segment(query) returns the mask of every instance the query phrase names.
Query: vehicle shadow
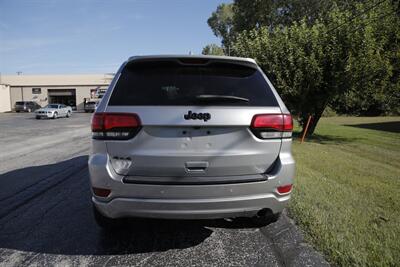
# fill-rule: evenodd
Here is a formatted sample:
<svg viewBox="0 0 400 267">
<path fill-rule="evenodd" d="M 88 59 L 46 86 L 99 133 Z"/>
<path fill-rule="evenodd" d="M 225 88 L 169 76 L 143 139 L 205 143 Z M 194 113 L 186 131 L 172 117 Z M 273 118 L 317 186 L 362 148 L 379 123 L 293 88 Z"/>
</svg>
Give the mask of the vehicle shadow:
<svg viewBox="0 0 400 267">
<path fill-rule="evenodd" d="M 165 220 L 145 219 L 125 220 L 121 227 L 111 232 L 105 231 L 97 226 L 92 213 L 91 198 L 87 166 L 87 156 L 79 156 L 54 164 L 29 167 L 11 171 L 0 175 L 0 188 L 2 188 L 0 195 L 0 248 L 4 248 L 38 253 L 72 255 L 116 255 L 163 251 L 193 247 L 199 245 L 213 233 L 212 227 L 223 228 L 244 228 L 255 227 L 246 219 L 239 219 L 231 221 L 223 220 Z"/>
<path fill-rule="evenodd" d="M 350 143 L 360 139 L 358 138 L 348 138 L 339 136 L 327 135 L 322 135 L 314 133 L 312 136 L 306 136 L 305 141 L 309 142 L 313 142 L 321 144 L 337 144 Z M 301 132 L 293 132 L 293 139 L 297 140 L 301 140 L 302 137 Z"/>
<path fill-rule="evenodd" d="M 347 126 L 360 128 L 367 129 L 376 130 L 389 132 L 396 133 L 400 133 L 400 121 L 391 121 L 389 122 L 369 123 L 362 124 L 358 124 L 344 125 Z"/>
</svg>

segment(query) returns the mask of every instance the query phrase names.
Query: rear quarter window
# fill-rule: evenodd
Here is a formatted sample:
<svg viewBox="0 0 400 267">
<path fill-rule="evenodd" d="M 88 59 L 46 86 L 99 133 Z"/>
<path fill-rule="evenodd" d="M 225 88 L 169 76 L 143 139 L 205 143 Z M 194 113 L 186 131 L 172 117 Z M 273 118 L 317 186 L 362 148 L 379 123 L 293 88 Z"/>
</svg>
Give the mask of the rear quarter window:
<svg viewBox="0 0 400 267">
<path fill-rule="evenodd" d="M 123 69 L 110 98 L 109 105 L 114 106 L 125 106 L 136 105 L 147 106 L 186 105 L 195 105 L 252 106 L 278 106 L 276 99 L 268 84 L 265 80 L 261 72 L 253 68 L 235 64 L 221 63 L 217 62 L 206 65 L 186 65 L 173 61 L 157 61 L 155 62 L 145 62 L 137 63 L 133 62 L 129 64 Z M 248 102 L 238 101 L 215 101 L 211 103 L 196 103 L 196 97 L 200 95 L 204 95 L 231 96 L 245 98 L 249 100 Z"/>
</svg>

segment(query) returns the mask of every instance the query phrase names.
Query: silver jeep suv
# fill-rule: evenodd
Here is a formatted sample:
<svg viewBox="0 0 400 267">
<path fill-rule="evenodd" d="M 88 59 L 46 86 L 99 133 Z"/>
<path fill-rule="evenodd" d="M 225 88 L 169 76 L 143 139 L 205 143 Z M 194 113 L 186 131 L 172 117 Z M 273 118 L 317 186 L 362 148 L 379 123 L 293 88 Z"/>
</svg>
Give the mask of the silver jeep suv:
<svg viewBox="0 0 400 267">
<path fill-rule="evenodd" d="M 291 153 L 292 133 L 292 117 L 267 77 L 252 59 L 229 57 L 205 56 L 140 56 L 130 58 L 119 69 L 92 118 L 92 149 L 88 164 L 93 195 L 92 199 L 96 221 L 101 226 L 110 226 L 122 217 L 140 217 L 174 219 L 193 219 L 251 217 L 258 222 L 268 222 L 276 220 L 290 198 L 295 169 L 295 163 Z"/>
</svg>

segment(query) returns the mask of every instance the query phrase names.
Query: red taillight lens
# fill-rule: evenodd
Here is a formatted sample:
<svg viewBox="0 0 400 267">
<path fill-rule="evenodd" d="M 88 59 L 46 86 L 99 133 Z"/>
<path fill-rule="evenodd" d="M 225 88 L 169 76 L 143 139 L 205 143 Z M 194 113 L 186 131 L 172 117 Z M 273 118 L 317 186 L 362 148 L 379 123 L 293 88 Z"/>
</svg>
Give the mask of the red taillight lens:
<svg viewBox="0 0 400 267">
<path fill-rule="evenodd" d="M 91 125 L 92 132 L 98 131 L 102 131 L 103 129 L 103 113 L 95 113 L 92 118 Z"/>
<path fill-rule="evenodd" d="M 254 128 L 265 128 L 274 129 L 279 131 L 283 130 L 283 115 L 279 114 L 260 114 L 254 116 L 252 122 L 251 127 Z"/>
<path fill-rule="evenodd" d="M 292 188 L 292 184 L 287 184 L 289 185 L 279 186 L 277 189 L 278 193 L 283 194 L 288 193 L 290 192 Z"/>
<path fill-rule="evenodd" d="M 293 127 L 293 123 L 292 118 L 290 114 L 258 114 L 253 117 L 251 125 L 252 128 L 264 128 L 273 129 L 279 131 L 292 131 Z"/>
<path fill-rule="evenodd" d="M 103 123 L 104 130 L 108 130 L 116 128 L 135 128 L 141 125 L 138 116 L 135 114 L 109 114 L 105 113 L 104 120 L 103 119 L 104 125 Z"/>
<path fill-rule="evenodd" d="M 292 131 L 293 129 L 293 120 L 291 115 L 289 114 L 284 114 L 283 117 L 283 131 Z"/>
<path fill-rule="evenodd" d="M 93 134 L 93 139 L 121 139 L 123 140 L 131 138 L 140 130 L 141 123 L 139 118 L 136 114 L 124 113 L 94 113 L 91 126 Z"/>
<path fill-rule="evenodd" d="M 291 133 L 293 126 L 292 118 L 290 114 L 258 114 L 253 117 L 251 124 L 251 130 L 258 138 L 265 139 L 288 137 L 291 137 Z"/>
</svg>

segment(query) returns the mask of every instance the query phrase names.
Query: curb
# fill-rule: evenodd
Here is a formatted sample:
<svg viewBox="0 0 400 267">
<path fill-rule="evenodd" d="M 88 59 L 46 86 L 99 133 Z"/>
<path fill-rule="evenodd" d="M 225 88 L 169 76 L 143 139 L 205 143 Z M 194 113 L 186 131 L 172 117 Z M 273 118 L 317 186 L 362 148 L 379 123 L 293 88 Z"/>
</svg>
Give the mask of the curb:
<svg viewBox="0 0 400 267">
<path fill-rule="evenodd" d="M 277 256 L 282 266 L 331 266 L 324 258 L 321 253 L 317 252 L 312 246 L 305 242 L 304 237 L 300 229 L 295 224 L 293 220 L 288 217 L 286 210 L 285 210 L 278 221 L 260 229 L 264 236 L 271 241 L 271 243 L 274 247 Z"/>
</svg>

